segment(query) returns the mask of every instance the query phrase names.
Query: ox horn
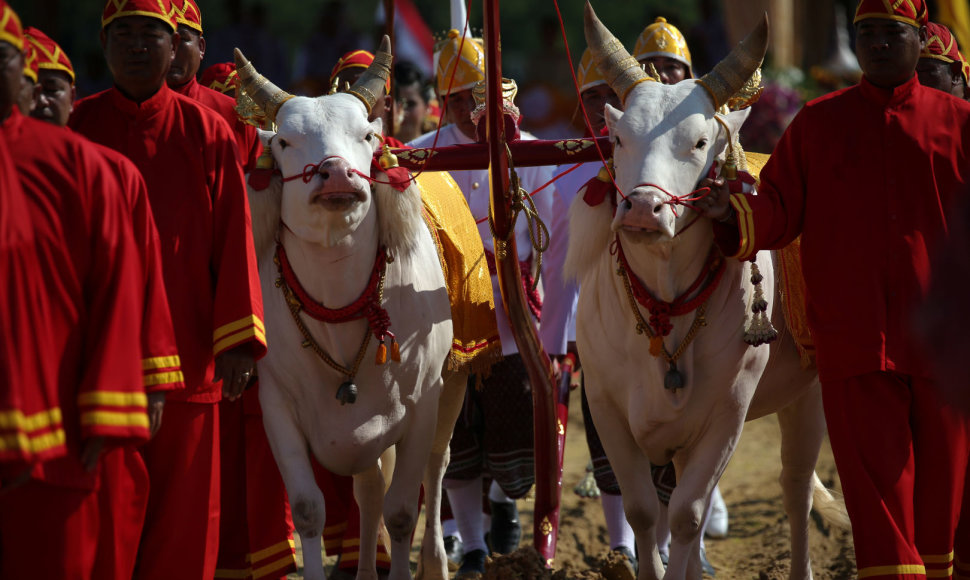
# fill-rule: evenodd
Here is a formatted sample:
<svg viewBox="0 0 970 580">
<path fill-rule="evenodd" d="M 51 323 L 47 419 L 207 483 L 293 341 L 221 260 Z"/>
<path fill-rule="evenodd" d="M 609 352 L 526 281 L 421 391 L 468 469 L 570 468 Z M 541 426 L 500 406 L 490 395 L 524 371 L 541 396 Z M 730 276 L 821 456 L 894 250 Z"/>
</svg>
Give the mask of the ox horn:
<svg viewBox="0 0 970 580">
<path fill-rule="evenodd" d="M 282 105 L 294 96 L 279 88 L 256 70 L 239 49 L 235 47 L 234 56 L 238 78 L 247 95 L 263 110 L 269 120 L 275 122 L 277 113 Z"/>
<path fill-rule="evenodd" d="M 652 80 L 625 48 L 622 44 L 602 23 L 596 15 L 591 5 L 587 0 L 584 13 L 584 30 L 587 44 L 593 56 L 597 67 L 603 74 L 610 86 L 619 97 L 621 102 L 625 102 L 627 94 L 636 85 L 642 82 Z"/>
<path fill-rule="evenodd" d="M 347 91 L 361 100 L 365 106 L 369 116 L 376 101 L 382 97 L 391 74 L 392 57 L 389 37 L 384 34 L 379 48 L 376 53 L 373 61 L 359 78 Z"/>
<path fill-rule="evenodd" d="M 760 23 L 733 49 L 731 53 L 716 65 L 712 71 L 697 80 L 709 92 L 717 109 L 726 103 L 732 96 L 736 94 L 761 65 L 767 50 L 768 38 L 768 18 L 766 13 Z"/>
</svg>

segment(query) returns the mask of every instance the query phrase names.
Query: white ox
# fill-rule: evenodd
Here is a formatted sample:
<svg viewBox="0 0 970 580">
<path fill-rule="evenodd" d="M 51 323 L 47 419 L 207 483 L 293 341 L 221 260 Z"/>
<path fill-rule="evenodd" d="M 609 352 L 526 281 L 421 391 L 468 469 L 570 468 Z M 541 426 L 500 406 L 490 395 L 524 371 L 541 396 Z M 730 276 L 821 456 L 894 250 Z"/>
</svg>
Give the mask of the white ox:
<svg viewBox="0 0 970 580">
<path fill-rule="evenodd" d="M 324 467 L 339 475 L 353 475 L 355 495 L 362 515 L 358 580 L 376 580 L 376 546 L 381 516 L 391 540 L 391 579 L 410 578 L 409 560 L 410 538 L 418 518 L 419 485 L 424 481 L 428 513 L 419 571 L 427 578 L 446 578 L 447 566 L 438 513 L 448 442 L 461 405 L 466 375 L 453 374 L 444 382 L 443 368 L 452 340 L 451 309 L 436 247 L 422 219 L 420 191 L 413 184 L 401 193 L 385 185 L 368 183 L 373 155 L 380 142 L 381 121 L 368 122 L 369 111 L 389 74 L 389 44 L 386 36 L 374 63 L 348 93 L 311 98 L 289 96 L 258 74 L 237 49 L 237 67 L 244 88 L 278 125 L 276 133 L 260 132 L 283 176 L 266 191 L 251 195 L 254 234 L 264 301 L 268 354 L 259 362 L 260 398 L 266 431 L 288 493 L 295 527 L 302 541 L 306 578 L 325 578 L 319 542 L 326 519 L 324 499 L 314 479 L 309 453 Z M 372 332 L 367 319 L 327 324 L 307 315 L 308 305 L 298 315 L 306 330 L 299 329 L 282 290 L 296 283 L 280 283 L 277 243 L 282 248 L 298 283 L 313 301 L 335 308 L 353 304 L 368 286 L 380 247 L 386 247 L 394 261 L 387 263 L 382 303 L 400 347 L 400 362 L 393 362 L 390 344 L 386 364 L 376 365 L 377 340 L 372 339 L 361 357 L 361 340 Z M 338 372 L 318 350 L 351 372 L 359 391 L 355 402 L 341 403 L 336 396 L 351 373 Z"/>
<path fill-rule="evenodd" d="M 638 579 L 700 578 L 699 539 L 710 496 L 733 453 L 746 421 L 777 411 L 782 435 L 782 488 L 791 530 L 791 579 L 812 578 L 808 547 L 809 514 L 814 496 L 817 510 L 844 523 L 844 514 L 813 472 L 825 429 L 816 372 L 802 369 L 794 342 L 785 330 L 776 284 L 773 254 L 761 252 L 757 258 L 769 307 L 767 313 L 782 335 L 768 346 L 752 347 L 743 341 L 743 328 L 753 300 L 751 265 L 727 258 L 719 284 L 706 302 L 705 325 L 700 325 L 691 341 L 688 336 L 698 311 L 669 317 L 672 329 L 662 341 L 671 356 L 687 341 L 675 364 L 684 385 L 664 384 L 671 366 L 663 356 L 648 355 L 648 336 L 637 332 L 637 307 L 648 322 L 652 312 L 633 304 L 618 268 L 614 238 L 621 245 L 632 274 L 654 298 L 670 303 L 687 292 L 689 299 L 699 291 L 690 288 L 701 275 L 714 244 L 711 222 L 689 209 L 670 205 L 671 196 L 693 192 L 712 166 L 723 164 L 730 134 L 736 136 L 749 110 L 716 115 L 714 97 L 722 105 L 760 65 L 767 42 L 767 20 L 705 79 L 684 81 L 673 86 L 643 81 L 647 76 L 586 5 L 586 37 L 600 69 L 624 101 L 624 112 L 608 106 L 605 114 L 614 151 L 615 181 L 627 200 L 619 200 L 614 217 L 610 201 L 590 207 L 579 194 L 572 205 L 567 273 L 579 279 L 581 287 L 577 319 L 577 342 L 584 366 L 589 403 L 599 433 L 622 490 L 626 517 L 633 527 L 642 559 Z M 654 531 L 660 507 L 650 475 L 650 463 L 663 464 L 673 460 L 678 481 L 668 509 L 672 540 L 666 574 L 657 552 Z"/>
</svg>

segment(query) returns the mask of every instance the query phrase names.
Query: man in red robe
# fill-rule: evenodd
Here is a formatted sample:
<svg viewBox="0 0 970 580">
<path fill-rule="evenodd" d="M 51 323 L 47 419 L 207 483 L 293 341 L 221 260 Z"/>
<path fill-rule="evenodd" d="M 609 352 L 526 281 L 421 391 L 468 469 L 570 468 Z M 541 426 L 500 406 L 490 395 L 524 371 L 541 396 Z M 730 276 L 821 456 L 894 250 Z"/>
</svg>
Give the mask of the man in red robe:
<svg viewBox="0 0 970 580">
<path fill-rule="evenodd" d="M 165 81 L 178 41 L 174 12 L 168 0 L 110 0 L 102 16 L 102 42 L 115 87 L 76 103 L 69 125 L 87 137 L 126 155 L 141 170 L 160 237 L 163 272 L 186 389 L 168 394 L 163 427 L 143 451 L 152 484 L 136 574 L 138 578 L 214 577 L 218 545 L 220 473 L 218 402 L 224 397 L 238 398 L 251 377 L 254 361 L 265 352 L 262 307 L 242 171 L 232 130 L 225 120 L 209 109 L 170 90 Z"/>
<path fill-rule="evenodd" d="M 856 53 L 865 76 L 859 84 L 809 102 L 793 120 L 762 171 L 757 195 L 729 194 L 722 184 L 716 185 L 717 197 L 706 204 L 705 214 L 716 220 L 714 233 L 725 254 L 748 260 L 757 249 L 782 248 L 801 233 L 801 252 L 807 296 L 807 316 L 816 347 L 827 425 L 853 529 L 859 578 L 949 578 L 953 571 L 955 530 L 961 510 L 968 456 L 968 417 L 942 396 L 943 389 L 911 325 L 914 312 L 925 297 L 931 275 L 929 258 L 947 238 L 949 213 L 970 181 L 970 107 L 967 102 L 920 84 L 914 72 L 926 38 L 927 10 L 923 0 L 886 3 L 879 0 L 862 0 L 855 15 Z"/>
<path fill-rule="evenodd" d="M 970 65 L 961 53 L 955 37 L 946 26 L 930 21 L 927 26 L 928 39 L 920 55 L 916 70 L 920 84 L 950 93 L 958 98 L 968 99 L 968 83 L 970 83 Z"/>
<path fill-rule="evenodd" d="M 198 83 L 196 77 L 205 54 L 206 44 L 202 26 L 201 13 L 194 0 L 172 0 L 179 38 L 174 59 L 167 77 L 167 83 L 172 90 L 201 103 L 217 112 L 233 127 L 242 160 L 244 172 L 248 172 L 253 168 L 262 150 L 261 144 L 255 127 L 240 120 L 235 109 L 235 100 Z M 233 55 L 220 55 L 231 59 Z"/>
<path fill-rule="evenodd" d="M 161 426 L 166 392 L 185 388 L 162 274 L 159 239 L 143 178 L 134 164 L 121 154 L 107 147 L 96 145 L 116 172 L 129 203 L 136 241 L 140 250 L 145 286 L 145 307 L 142 320 L 143 383 L 147 394 L 151 435 L 155 434 Z M 148 499 L 148 472 L 140 453 L 132 447 L 124 447 L 106 453 L 101 464 L 101 484 L 99 490 L 100 533 L 93 578 L 124 580 L 132 577 Z M 24 30 L 26 41 L 33 47 L 37 61 L 39 90 L 35 92 L 35 104 L 31 116 L 62 127 L 67 125 L 76 93 L 74 69 L 68 56 L 55 41 L 36 28 L 29 27 Z"/>
<path fill-rule="evenodd" d="M 21 399 L 11 399 L 12 385 L 0 384 L 3 424 L 19 431 L 10 440 L 31 467 L 27 475 L 5 482 L 0 504 L 0 578 L 91 578 L 99 530 L 98 499 L 100 453 L 146 441 L 150 431 L 142 382 L 140 338 L 144 291 L 139 250 L 132 232 L 130 209 L 115 173 L 93 145 L 65 130 L 23 116 L 14 105 L 23 69 L 23 36 L 16 14 L 0 0 L 0 135 L 13 169 L 3 174 L 16 177 L 26 201 L 18 207 L 4 206 L 20 213 L 13 218 L 32 225 L 37 260 L 32 269 L 41 276 L 41 286 L 30 298 L 36 316 L 27 335 L 5 335 L 23 351 L 21 361 L 43 360 L 39 373 L 43 380 L 21 391 Z M 32 345 L 43 347 L 43 352 L 31 352 Z"/>
</svg>

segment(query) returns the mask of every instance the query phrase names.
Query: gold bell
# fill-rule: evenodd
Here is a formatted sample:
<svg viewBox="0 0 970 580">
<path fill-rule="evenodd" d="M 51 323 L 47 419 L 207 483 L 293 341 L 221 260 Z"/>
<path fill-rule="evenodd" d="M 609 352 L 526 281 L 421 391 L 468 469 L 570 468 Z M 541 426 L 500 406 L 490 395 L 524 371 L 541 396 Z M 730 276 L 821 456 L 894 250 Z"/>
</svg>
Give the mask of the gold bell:
<svg viewBox="0 0 970 580">
<path fill-rule="evenodd" d="M 733 181 L 737 179 L 737 167 L 733 159 L 727 159 L 723 165 L 721 174 L 726 180 Z"/>
<path fill-rule="evenodd" d="M 398 157 L 393 153 L 391 151 L 385 142 L 383 146 L 383 151 L 379 159 L 380 168 L 386 170 L 399 167 Z"/>
</svg>

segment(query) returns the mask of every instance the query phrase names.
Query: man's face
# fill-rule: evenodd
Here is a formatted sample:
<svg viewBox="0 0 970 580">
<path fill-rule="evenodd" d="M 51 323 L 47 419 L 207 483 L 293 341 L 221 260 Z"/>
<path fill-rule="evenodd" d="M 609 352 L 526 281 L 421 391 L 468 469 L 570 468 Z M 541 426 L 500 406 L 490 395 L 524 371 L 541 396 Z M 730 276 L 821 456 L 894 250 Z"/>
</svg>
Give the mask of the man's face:
<svg viewBox="0 0 970 580">
<path fill-rule="evenodd" d="M 963 100 L 965 83 L 958 64 L 945 62 L 932 58 L 919 58 L 916 70 L 920 84 L 951 94 Z"/>
<path fill-rule="evenodd" d="M 449 95 L 442 98 L 443 105 L 446 111 L 446 120 L 451 123 L 454 123 L 465 136 L 470 139 L 476 139 L 476 124 L 471 120 L 471 115 L 476 106 L 471 88 L 458 92 L 454 92 Z"/>
<path fill-rule="evenodd" d="M 144 100 L 155 94 L 164 82 L 175 54 L 175 47 L 179 40 L 178 34 L 173 34 L 170 27 L 157 18 L 143 16 L 126 16 L 113 21 L 102 34 L 102 43 L 108 66 L 119 89 L 130 97 L 139 100 Z"/>
<path fill-rule="evenodd" d="M 911 78 L 915 71 L 920 52 L 926 41 L 926 27 L 918 28 L 898 21 L 882 18 L 868 18 L 856 23 L 856 55 L 865 77 L 874 85 L 883 88 L 891 88 L 901 85 Z"/>
<path fill-rule="evenodd" d="M 687 78 L 688 74 L 687 66 L 681 62 L 672 58 L 661 56 L 652 56 L 641 61 L 643 65 L 649 63 L 653 64 L 659 75 L 662 83 L 669 85 L 675 84 Z"/>
<path fill-rule="evenodd" d="M 420 135 L 422 123 L 427 114 L 427 104 L 421 92 L 421 84 L 414 84 L 397 87 L 397 111 L 400 115 L 400 126 L 399 130 L 402 135 L 415 136 Z"/>
<path fill-rule="evenodd" d="M 18 103 L 23 81 L 24 60 L 22 52 L 9 43 L 0 41 L 0 120 L 5 119 L 10 113 L 12 107 Z"/>
<path fill-rule="evenodd" d="M 61 71 L 41 69 L 38 74 L 39 89 L 35 94 L 35 107 L 31 115 L 35 118 L 52 123 L 58 126 L 66 126 L 71 112 L 76 93 L 68 75 Z"/>
<path fill-rule="evenodd" d="M 587 114 L 594 133 L 594 137 L 598 136 L 606 124 L 604 115 L 605 105 L 609 104 L 615 108 L 620 109 L 621 107 L 620 100 L 612 89 L 606 84 L 601 84 L 587 89 L 581 93 L 582 102 Z"/>
<path fill-rule="evenodd" d="M 36 83 L 25 75 L 21 77 L 21 85 L 17 100 L 20 111 L 23 115 L 30 115 L 35 107 L 34 98 Z"/>
<path fill-rule="evenodd" d="M 167 76 L 167 83 L 173 87 L 179 87 L 189 82 L 198 72 L 205 53 L 205 39 L 199 32 L 185 25 L 178 25 L 179 40 L 176 45 L 175 57 Z"/>
</svg>

